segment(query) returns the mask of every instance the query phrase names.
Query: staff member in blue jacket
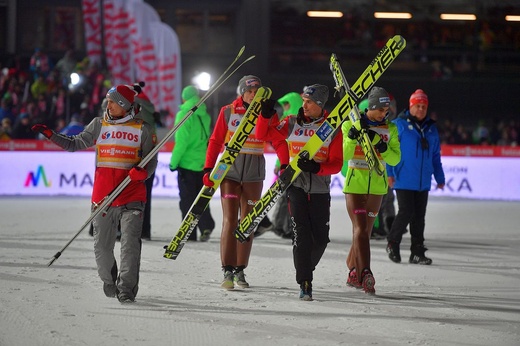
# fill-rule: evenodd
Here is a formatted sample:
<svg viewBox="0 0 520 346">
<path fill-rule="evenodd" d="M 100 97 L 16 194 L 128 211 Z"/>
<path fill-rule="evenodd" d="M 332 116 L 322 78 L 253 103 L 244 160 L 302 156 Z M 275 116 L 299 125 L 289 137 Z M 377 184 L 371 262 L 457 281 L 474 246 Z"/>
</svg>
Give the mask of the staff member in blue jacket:
<svg viewBox="0 0 520 346">
<path fill-rule="evenodd" d="M 428 97 L 422 89 L 417 89 L 411 96 L 409 102 L 409 109 L 404 111 L 393 122 L 397 125 L 401 151 L 401 161 L 395 166 L 387 166 L 389 186 L 395 188 L 398 205 L 398 211 L 387 238 L 388 244 L 386 249 L 390 259 L 396 263 L 401 263 L 400 244 L 408 223 L 410 226 L 411 242 L 409 263 L 417 264 L 430 265 L 433 261 L 424 255 L 427 250 L 424 244 L 425 217 L 431 183 L 431 177 L 433 173 L 438 189 L 443 189 L 445 184 L 445 176 L 442 167 L 440 149 L 440 138 L 434 121 L 427 116 L 428 102 Z"/>
</svg>

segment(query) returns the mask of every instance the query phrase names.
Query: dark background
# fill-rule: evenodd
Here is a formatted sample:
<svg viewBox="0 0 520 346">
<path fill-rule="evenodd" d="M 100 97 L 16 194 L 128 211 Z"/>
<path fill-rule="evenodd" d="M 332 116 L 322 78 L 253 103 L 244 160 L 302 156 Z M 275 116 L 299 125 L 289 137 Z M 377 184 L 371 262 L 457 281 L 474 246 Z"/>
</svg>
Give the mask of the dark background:
<svg viewBox="0 0 520 346">
<path fill-rule="evenodd" d="M 246 65 L 207 102 L 215 114 L 219 107 L 234 98 L 238 79 L 245 74 L 257 74 L 266 86 L 272 87 L 275 99 L 290 91 L 300 91 L 305 84 L 320 83 L 333 87 L 333 80 L 327 63 L 332 52 L 338 55 L 348 79 L 353 83 L 374 57 L 386 38 L 398 33 L 407 39 L 407 48 L 377 83 L 395 95 L 399 111 L 407 106 L 409 96 L 416 88 L 422 88 L 430 96 L 430 113 L 435 113 L 438 119 L 452 119 L 470 126 L 481 120 L 491 123 L 498 117 L 518 118 L 519 112 L 517 108 L 520 91 L 520 22 L 505 22 L 505 14 L 520 14 L 520 1 L 479 0 L 467 1 L 423 0 L 419 1 L 349 0 L 312 1 L 308 0 L 220 0 L 216 1 L 150 0 L 146 1 L 157 10 L 163 22 L 169 24 L 178 34 L 181 44 L 184 85 L 189 84 L 194 74 L 201 71 L 208 71 L 214 76 L 219 75 L 232 60 L 241 46 L 246 45 L 245 56 L 256 55 L 255 59 Z M 5 67 L 16 61 L 27 64 L 36 47 L 43 48 L 56 64 L 68 48 L 74 48 L 77 60 L 85 56 L 85 48 L 80 0 L 48 0 L 44 1 L 4 0 L 0 2 L 0 60 Z M 315 19 L 306 17 L 306 11 L 311 9 L 338 10 L 344 13 L 343 19 Z M 373 11 L 404 11 L 412 13 L 412 20 L 382 20 L 373 18 Z M 439 13 L 473 13 L 477 15 L 477 21 L 443 21 L 439 19 Z M 335 104 L 331 96 L 327 108 L 331 109 Z"/>
</svg>

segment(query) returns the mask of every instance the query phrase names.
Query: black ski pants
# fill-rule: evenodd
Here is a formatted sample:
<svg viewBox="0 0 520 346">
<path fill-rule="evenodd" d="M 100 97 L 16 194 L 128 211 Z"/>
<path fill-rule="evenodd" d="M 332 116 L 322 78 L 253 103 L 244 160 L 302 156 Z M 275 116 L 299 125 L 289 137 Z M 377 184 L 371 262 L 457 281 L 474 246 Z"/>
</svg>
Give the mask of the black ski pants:
<svg viewBox="0 0 520 346">
<path fill-rule="evenodd" d="M 305 281 L 312 282 L 314 270 L 323 255 L 329 241 L 330 204 L 331 200 L 330 193 L 310 194 L 297 187 L 291 186 L 288 190 L 289 208 L 290 214 L 294 220 L 293 227 L 294 236 L 293 243 L 293 258 L 296 271 L 296 280 L 299 285 Z"/>
<path fill-rule="evenodd" d="M 403 234 L 406 232 L 406 227 L 410 224 L 411 244 L 411 249 L 415 246 L 420 246 L 424 244 L 425 217 L 428 200 L 429 191 L 401 190 L 395 189 L 398 205 L 398 211 L 387 238 L 389 242 L 401 243 Z"/>
</svg>

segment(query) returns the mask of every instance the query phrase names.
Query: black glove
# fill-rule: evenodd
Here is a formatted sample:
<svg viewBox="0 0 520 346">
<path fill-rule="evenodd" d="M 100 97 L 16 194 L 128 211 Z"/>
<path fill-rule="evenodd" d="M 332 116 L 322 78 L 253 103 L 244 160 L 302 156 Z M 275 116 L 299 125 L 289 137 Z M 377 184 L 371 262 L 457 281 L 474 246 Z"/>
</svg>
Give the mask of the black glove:
<svg viewBox="0 0 520 346">
<path fill-rule="evenodd" d="M 367 123 L 365 118 L 361 117 L 361 118 L 353 123 L 347 135 L 350 139 L 355 140 L 359 139 L 361 135 L 363 129 L 366 130 L 370 127 Z"/>
<path fill-rule="evenodd" d="M 387 149 L 387 144 L 386 144 L 378 133 L 372 130 L 368 130 L 367 132 L 370 140 L 374 147 L 375 148 L 377 149 L 379 153 L 384 153 Z"/>
<path fill-rule="evenodd" d="M 387 149 L 387 145 L 382 139 L 374 145 L 374 148 L 378 150 L 379 153 L 384 153 Z"/>
<path fill-rule="evenodd" d="M 309 172 L 315 174 L 319 173 L 320 168 L 320 164 L 315 161 L 312 159 L 308 159 L 302 158 L 300 157 L 297 162 L 297 166 L 304 172 Z"/>
<path fill-rule="evenodd" d="M 361 137 L 361 132 L 358 130 L 353 126 L 351 126 L 347 135 L 349 139 L 356 140 Z"/>
<path fill-rule="evenodd" d="M 276 112 L 274 109 L 274 104 L 275 106 L 276 101 L 271 99 L 264 99 L 260 102 L 261 106 L 261 114 L 263 117 L 268 119 L 272 117 Z"/>
</svg>

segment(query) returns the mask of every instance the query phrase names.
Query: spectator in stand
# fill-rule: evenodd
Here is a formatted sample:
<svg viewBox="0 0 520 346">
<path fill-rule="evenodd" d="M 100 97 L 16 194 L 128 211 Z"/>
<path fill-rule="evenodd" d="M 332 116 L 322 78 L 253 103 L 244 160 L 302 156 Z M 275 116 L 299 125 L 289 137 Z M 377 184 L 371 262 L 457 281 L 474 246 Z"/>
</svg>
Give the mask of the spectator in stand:
<svg viewBox="0 0 520 346">
<path fill-rule="evenodd" d="M 11 120 L 8 118 L 4 118 L 1 120 L 0 135 L 0 140 L 10 140 L 11 138 L 12 131 L 11 124 Z"/>
<path fill-rule="evenodd" d="M 18 117 L 13 127 L 12 132 L 12 139 L 36 139 L 36 135 L 31 130 L 32 125 L 30 115 L 29 113 L 21 113 Z"/>
<path fill-rule="evenodd" d="M 12 111 L 12 107 L 11 107 L 9 98 L 3 97 L 0 101 L 0 120 L 2 120 L 6 118 L 10 120 L 11 122 L 16 119 Z"/>
<path fill-rule="evenodd" d="M 56 63 L 55 68 L 59 73 L 60 78 L 62 87 L 67 88 L 70 82 L 70 76 L 74 71 L 76 67 L 77 62 L 74 56 L 74 50 L 70 49 L 66 51 L 64 56 Z"/>
<path fill-rule="evenodd" d="M 51 107 L 50 116 L 54 119 L 65 119 L 66 115 L 67 90 L 64 88 L 59 88 L 56 94 L 53 95 L 51 101 Z"/>
<path fill-rule="evenodd" d="M 43 75 L 38 75 L 34 82 L 32 83 L 30 88 L 31 92 L 31 97 L 32 95 L 33 100 L 38 100 L 41 95 L 46 96 L 48 91 L 48 86 L 45 79 Z"/>
<path fill-rule="evenodd" d="M 84 125 L 81 118 L 80 114 L 76 113 L 71 116 L 71 120 L 59 133 L 69 136 L 73 136 L 77 135 L 83 131 L 84 129 Z"/>
<path fill-rule="evenodd" d="M 424 245 L 425 218 L 429 192 L 431 188 L 431 177 L 434 176 L 438 189 L 444 189 L 445 179 L 441 161 L 440 141 L 438 132 L 434 121 L 427 116 L 429 98 L 423 90 L 417 89 L 409 98 L 409 109 L 402 112 L 394 122 L 397 125 L 400 143 L 402 159 L 395 167 L 388 166 L 388 177 L 389 185 L 395 189 L 398 203 L 398 211 L 387 238 L 388 242 L 386 249 L 390 260 L 396 263 L 401 263 L 400 245 L 407 226 L 410 225 L 411 242 L 409 263 L 415 264 L 430 265 L 433 261 L 424 255 L 427 249 Z"/>
<path fill-rule="evenodd" d="M 30 59 L 30 71 L 33 72 L 34 78 L 36 80 L 38 76 L 42 76 L 45 79 L 51 70 L 51 63 L 49 58 L 40 48 L 36 48 L 33 54 Z"/>
<path fill-rule="evenodd" d="M 478 121 L 478 125 L 473 132 L 473 140 L 474 144 L 489 144 L 489 140 L 490 134 L 489 129 L 485 126 L 485 121 L 481 119 L 481 120 Z"/>
</svg>

